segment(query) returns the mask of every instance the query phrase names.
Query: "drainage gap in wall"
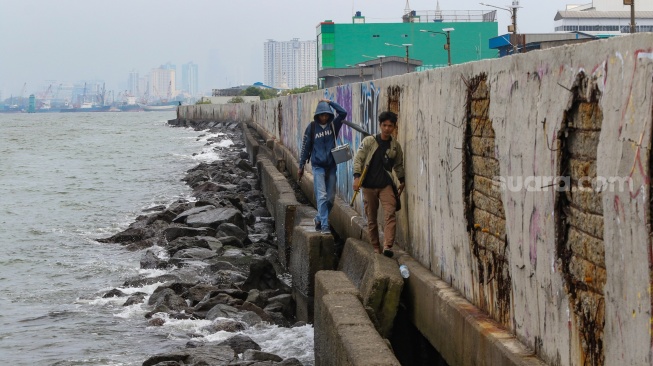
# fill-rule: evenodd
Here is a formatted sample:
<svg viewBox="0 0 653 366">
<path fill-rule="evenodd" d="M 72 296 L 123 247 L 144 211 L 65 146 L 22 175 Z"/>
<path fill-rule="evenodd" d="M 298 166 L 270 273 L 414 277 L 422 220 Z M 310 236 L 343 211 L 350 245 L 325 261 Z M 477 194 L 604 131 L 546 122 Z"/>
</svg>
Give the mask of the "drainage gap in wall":
<svg viewBox="0 0 653 366">
<path fill-rule="evenodd" d="M 281 101 L 278 102 L 277 112 L 278 130 L 279 136 L 282 136 L 283 132 L 282 133 L 283 123 L 283 106 Z"/>
<path fill-rule="evenodd" d="M 464 207 L 469 238 L 477 266 L 477 278 L 478 288 L 474 291 L 479 296 L 475 304 L 505 326 L 511 329 L 511 277 L 509 265 L 509 250 L 506 234 L 506 222 L 501 193 L 492 182 L 494 178 L 500 176 L 499 163 L 495 156 L 495 134 L 489 115 L 490 97 L 486 74 L 481 74 L 468 81 L 467 118 L 464 135 L 465 143 L 463 167 L 464 175 Z"/>
<path fill-rule="evenodd" d="M 389 338 L 394 353 L 401 365 L 410 366 L 449 366 L 439 352 L 433 347 L 429 341 L 418 329 L 413 323 L 407 305 L 410 301 L 409 291 L 404 287 L 397 313 L 395 317 L 391 336 Z"/>
<path fill-rule="evenodd" d="M 653 194 L 653 154 L 651 149 L 649 148 L 649 161 L 648 165 L 649 189 L 650 208 L 648 216 L 649 242 L 648 252 L 649 256 L 649 281 L 650 287 L 648 288 L 653 288 L 653 260 L 650 258 L 653 258 L 653 198 L 651 198 L 651 194 Z M 651 322 L 650 327 L 650 334 L 653 334 L 653 322 Z M 653 311 L 653 296 L 651 296 L 651 311 Z M 653 121 L 653 106 L 652 104 L 651 117 Z M 653 337 L 650 344 L 653 346 Z"/>
<path fill-rule="evenodd" d="M 605 252 L 603 237 L 603 217 L 602 194 L 599 187 L 595 187 L 597 150 L 603 117 L 602 111 L 599 105 L 600 92 L 594 83 L 582 71 L 577 77 L 572 89 L 573 99 L 571 108 L 565 111 L 559 135 L 558 160 L 559 164 L 558 175 L 563 178 L 558 187 L 555 212 L 557 233 L 556 242 L 558 261 L 569 297 L 581 353 L 580 365 L 604 365 L 603 335 L 605 312 L 604 296 L 603 289 L 606 281 Z"/>
</svg>

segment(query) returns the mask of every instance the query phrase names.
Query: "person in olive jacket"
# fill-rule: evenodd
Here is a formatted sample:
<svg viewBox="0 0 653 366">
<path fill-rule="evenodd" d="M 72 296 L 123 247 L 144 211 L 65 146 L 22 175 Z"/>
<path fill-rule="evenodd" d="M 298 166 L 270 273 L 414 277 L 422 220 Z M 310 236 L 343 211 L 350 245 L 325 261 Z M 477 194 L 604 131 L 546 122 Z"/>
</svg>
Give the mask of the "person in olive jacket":
<svg viewBox="0 0 653 366">
<path fill-rule="evenodd" d="M 404 175 L 403 154 L 400 144 L 391 137 L 397 126 L 397 114 L 387 111 L 379 115 L 380 134 L 364 138 L 354 158 L 354 174 L 353 189 L 357 192 L 361 186 L 363 190 L 363 201 L 368 223 L 368 233 L 373 247 L 376 253 L 381 253 L 377 220 L 379 204 L 383 207 L 385 225 L 384 226 L 384 237 L 383 254 L 389 257 L 393 256 L 392 248 L 395 240 L 396 224 L 396 211 L 399 197 L 404 188 Z M 396 187 L 392 174 L 392 170 L 400 184 Z M 364 171 L 365 173 L 362 181 L 360 181 Z"/>
</svg>

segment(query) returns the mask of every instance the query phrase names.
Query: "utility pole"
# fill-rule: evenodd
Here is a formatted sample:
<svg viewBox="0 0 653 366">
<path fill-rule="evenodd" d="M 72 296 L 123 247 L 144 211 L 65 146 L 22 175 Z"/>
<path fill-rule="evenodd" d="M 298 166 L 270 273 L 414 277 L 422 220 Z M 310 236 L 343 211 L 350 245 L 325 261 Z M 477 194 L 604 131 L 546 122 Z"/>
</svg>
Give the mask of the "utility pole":
<svg viewBox="0 0 653 366">
<path fill-rule="evenodd" d="M 635 14 L 635 0 L 630 0 L 631 6 L 630 4 L 631 10 L 631 22 L 630 29 L 631 33 L 636 33 Z"/>
<path fill-rule="evenodd" d="M 483 3 L 479 3 L 482 5 L 496 8 L 505 10 L 511 12 L 511 21 L 512 25 L 508 26 L 508 31 L 513 34 L 512 40 L 514 43 L 510 42 L 513 46 L 513 54 L 517 53 L 518 49 L 517 42 L 518 42 L 517 35 L 517 9 L 520 8 L 519 4 L 519 0 L 513 0 L 511 8 L 505 8 L 489 4 Z M 626 1 L 628 0 L 623 0 Z"/>
<path fill-rule="evenodd" d="M 446 39 L 446 43 L 444 47 L 444 48 L 447 52 L 448 60 L 448 66 L 451 66 L 452 62 L 451 61 L 451 47 L 450 36 L 450 32 L 456 30 L 453 28 L 444 28 L 443 27 L 442 32 L 427 30 L 422 29 L 420 32 L 428 33 L 439 34 L 445 35 Z"/>
<path fill-rule="evenodd" d="M 410 73 L 409 58 L 409 44 L 404 44 L 405 48 L 406 56 L 406 72 L 409 73 Z"/>
</svg>

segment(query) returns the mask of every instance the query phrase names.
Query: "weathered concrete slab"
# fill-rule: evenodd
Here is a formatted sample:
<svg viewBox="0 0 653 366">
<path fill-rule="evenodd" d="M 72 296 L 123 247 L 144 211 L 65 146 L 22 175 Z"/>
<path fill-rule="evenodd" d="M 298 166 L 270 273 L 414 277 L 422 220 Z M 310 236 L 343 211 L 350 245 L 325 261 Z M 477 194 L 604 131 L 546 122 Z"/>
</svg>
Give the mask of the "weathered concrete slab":
<svg viewBox="0 0 653 366">
<path fill-rule="evenodd" d="M 322 304 L 317 309 L 316 316 L 314 349 L 316 366 L 325 365 L 400 365 L 387 344 L 376 331 L 359 300 L 353 293 L 333 293 L 320 296 L 319 300 Z"/>
<path fill-rule="evenodd" d="M 290 255 L 292 251 L 292 243 L 294 230 L 295 226 L 306 226 L 308 231 L 313 225 L 313 219 L 316 214 L 316 210 L 312 207 L 304 205 L 297 205 L 296 202 L 290 202 L 281 200 L 278 204 L 277 209 L 279 210 L 278 217 L 284 217 L 285 221 L 280 219 L 275 221 L 276 227 L 278 251 L 280 263 L 287 269 L 289 269 L 290 263 Z"/>
<path fill-rule="evenodd" d="M 336 266 L 336 261 L 334 240 L 332 235 L 327 235 L 316 232 L 312 226 L 297 226 L 294 228 L 291 257 L 290 258 L 290 270 L 292 277 L 293 287 L 304 294 L 310 296 L 314 296 L 314 278 L 316 273 L 321 270 L 333 270 Z"/>
<path fill-rule="evenodd" d="M 283 201 L 291 205 L 298 205 L 293 189 L 287 181 L 285 176 L 279 172 L 271 161 L 266 157 L 261 154 L 259 154 L 257 165 L 259 174 L 258 177 L 260 183 L 260 187 L 266 198 L 266 206 L 269 212 L 275 216 L 275 220 L 280 219 L 276 215 L 280 214 L 276 206 L 278 202 Z M 281 212 L 281 216 L 285 218 L 285 211 Z"/>
<path fill-rule="evenodd" d="M 293 295 L 297 305 L 296 312 L 298 320 L 313 322 L 313 300 L 315 284 L 315 274 L 320 270 L 334 270 L 336 265 L 335 246 L 334 240 L 332 235 L 325 235 L 315 231 L 311 220 L 306 219 L 297 224 L 301 225 L 294 227 L 292 239 L 292 248 L 290 256 L 290 264 L 289 269 L 292 277 L 293 287 Z"/>
<path fill-rule="evenodd" d="M 499 365 L 544 366 L 545 364 L 533 355 L 532 351 L 527 348 L 513 336 L 510 332 L 465 299 L 456 291 L 410 257 L 401 251 L 394 251 L 399 263 L 407 265 L 410 271 L 410 276 L 406 281 L 409 311 L 413 317 L 413 323 L 450 365 Z"/>
<path fill-rule="evenodd" d="M 246 149 L 249 155 L 249 160 L 251 164 L 257 164 L 257 157 L 259 148 L 259 144 L 255 137 L 252 134 L 249 127 L 244 123 L 242 123 L 241 126 L 243 132 Z"/>
<path fill-rule="evenodd" d="M 379 333 L 386 338 L 391 332 L 404 283 L 395 260 L 374 253 L 370 244 L 360 240 L 349 238 L 346 242 L 339 264 L 338 269 L 344 273 L 360 291 L 363 305 L 372 309 Z"/>
</svg>

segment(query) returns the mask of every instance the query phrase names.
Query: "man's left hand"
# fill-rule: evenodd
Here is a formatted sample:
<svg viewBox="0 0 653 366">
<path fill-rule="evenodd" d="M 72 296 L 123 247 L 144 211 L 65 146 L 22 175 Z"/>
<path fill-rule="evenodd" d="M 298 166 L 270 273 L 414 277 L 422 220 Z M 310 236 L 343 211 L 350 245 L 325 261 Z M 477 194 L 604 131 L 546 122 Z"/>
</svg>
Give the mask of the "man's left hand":
<svg viewBox="0 0 653 366">
<path fill-rule="evenodd" d="M 405 187 L 405 183 L 400 183 L 400 185 L 398 187 L 398 195 L 401 195 Z"/>
</svg>

